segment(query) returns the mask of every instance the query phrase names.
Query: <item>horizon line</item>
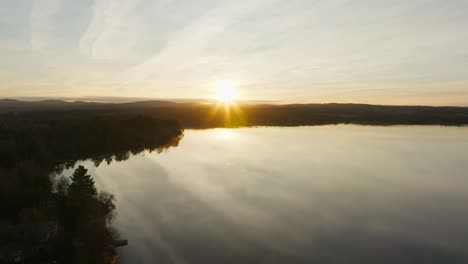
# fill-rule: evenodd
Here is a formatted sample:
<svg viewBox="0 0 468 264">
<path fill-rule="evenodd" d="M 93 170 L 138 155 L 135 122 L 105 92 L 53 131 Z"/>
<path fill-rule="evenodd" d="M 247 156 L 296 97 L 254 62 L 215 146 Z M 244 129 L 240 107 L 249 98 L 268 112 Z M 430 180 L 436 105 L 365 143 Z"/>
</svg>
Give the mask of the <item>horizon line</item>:
<svg viewBox="0 0 468 264">
<path fill-rule="evenodd" d="M 133 103 L 149 101 L 157 101 L 177 103 L 197 103 L 204 104 L 202 103 L 214 104 L 218 102 L 218 100 L 213 98 L 161 98 L 149 97 L 101 96 L 87 96 L 65 97 L 43 96 L 18 96 L 8 97 L 0 96 L 0 100 L 15 100 L 25 102 L 57 101 L 72 102 L 77 102 L 118 104 Z M 366 102 L 332 102 L 334 101 L 326 102 L 285 102 L 274 100 L 248 100 L 242 99 L 240 100 L 236 100 L 237 103 L 283 105 L 297 105 L 320 104 L 326 105 L 327 104 L 345 104 L 364 105 L 387 106 L 411 106 L 415 107 L 419 106 L 424 107 L 468 107 L 468 105 L 436 105 L 414 104 L 386 104 Z"/>
</svg>

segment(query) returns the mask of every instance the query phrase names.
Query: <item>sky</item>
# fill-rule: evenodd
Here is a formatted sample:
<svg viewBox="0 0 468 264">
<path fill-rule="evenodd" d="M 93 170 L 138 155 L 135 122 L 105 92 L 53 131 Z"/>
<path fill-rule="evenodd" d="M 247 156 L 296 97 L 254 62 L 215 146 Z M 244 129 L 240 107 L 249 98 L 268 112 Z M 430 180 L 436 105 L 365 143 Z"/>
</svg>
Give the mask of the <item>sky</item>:
<svg viewBox="0 0 468 264">
<path fill-rule="evenodd" d="M 311 102 L 316 103 L 339 102 L 385 104 L 468 105 L 468 0 L 192 0 L 0 0 L 0 97 L 87 97 L 202 98 L 214 97 L 221 83 L 232 83 L 240 99 L 302 103 Z"/>
</svg>

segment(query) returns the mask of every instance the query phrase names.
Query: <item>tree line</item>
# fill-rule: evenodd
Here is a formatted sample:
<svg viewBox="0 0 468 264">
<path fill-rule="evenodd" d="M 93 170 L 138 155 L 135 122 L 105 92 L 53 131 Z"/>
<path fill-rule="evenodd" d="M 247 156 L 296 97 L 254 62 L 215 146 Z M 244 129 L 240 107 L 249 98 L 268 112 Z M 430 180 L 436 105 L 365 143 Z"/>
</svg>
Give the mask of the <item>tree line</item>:
<svg viewBox="0 0 468 264">
<path fill-rule="evenodd" d="M 24 253 L 25 258 L 35 258 L 39 260 L 54 260 L 60 263 L 112 263 L 114 255 L 113 241 L 117 238 L 117 233 L 110 225 L 115 210 L 114 195 L 97 190 L 92 177 L 83 166 L 76 167 L 76 163 L 81 160 L 92 160 L 97 167 L 102 162 L 122 161 L 143 151 L 161 151 L 172 146 L 177 146 L 183 135 L 183 130 L 177 121 L 163 120 L 141 115 L 105 115 L 97 113 L 76 113 L 66 118 L 57 118 L 53 115 L 42 114 L 40 118 L 24 118 L 20 116 L 11 116 L 0 120 L 0 264 L 3 256 L 6 260 L 13 249 L 21 249 L 25 252 L 34 247 L 34 254 Z M 53 238 L 37 252 L 37 246 L 14 234 L 19 227 L 34 226 L 40 223 L 55 223 L 56 227 Z M 76 168 L 71 178 L 62 176 L 64 169 Z"/>
</svg>

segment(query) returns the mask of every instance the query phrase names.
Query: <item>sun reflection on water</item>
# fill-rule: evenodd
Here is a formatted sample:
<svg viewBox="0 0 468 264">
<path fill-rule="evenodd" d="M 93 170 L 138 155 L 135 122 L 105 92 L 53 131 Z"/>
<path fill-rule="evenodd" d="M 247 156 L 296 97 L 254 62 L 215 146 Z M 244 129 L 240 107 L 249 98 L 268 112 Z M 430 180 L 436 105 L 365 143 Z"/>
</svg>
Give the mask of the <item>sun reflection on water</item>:
<svg viewBox="0 0 468 264">
<path fill-rule="evenodd" d="M 219 129 L 215 129 L 212 131 L 214 139 L 233 141 L 231 140 L 235 140 L 239 138 L 239 134 L 236 131 L 236 129 L 226 129 L 223 128 Z"/>
</svg>

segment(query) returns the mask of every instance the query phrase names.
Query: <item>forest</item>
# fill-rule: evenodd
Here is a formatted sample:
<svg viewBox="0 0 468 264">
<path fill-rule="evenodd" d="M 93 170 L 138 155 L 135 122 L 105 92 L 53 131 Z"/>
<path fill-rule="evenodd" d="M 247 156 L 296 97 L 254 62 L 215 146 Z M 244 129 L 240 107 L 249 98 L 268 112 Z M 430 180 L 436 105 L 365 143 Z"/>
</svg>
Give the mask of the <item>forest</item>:
<svg viewBox="0 0 468 264">
<path fill-rule="evenodd" d="M 342 124 L 379 125 L 432 125 L 459 126 L 468 124 L 468 107 L 397 106 L 354 104 L 288 104 L 284 105 L 274 104 L 252 104 L 240 102 L 227 105 L 216 103 L 178 103 L 163 101 L 147 101 L 127 103 L 103 103 L 52 101 L 29 102 L 10 100 L 0 100 L 0 122 L 14 118 L 31 119 L 53 119 L 57 121 L 72 118 L 77 115 L 81 116 L 94 114 L 116 116 L 127 116 L 142 115 L 158 119 L 176 120 L 185 128 L 204 128 L 227 127 L 256 126 L 296 126 Z"/>
<path fill-rule="evenodd" d="M 0 201 L 0 263 L 13 263 L 17 261 L 24 261 L 28 263 L 43 263 L 47 261 L 57 261 L 57 263 L 113 263 L 115 255 L 115 248 L 119 241 L 118 232 L 112 228 L 111 224 L 115 211 L 115 199 L 112 194 L 97 190 L 92 177 L 84 166 L 76 166 L 77 161 L 92 160 L 97 167 L 102 162 L 122 161 L 143 151 L 161 151 L 172 146 L 176 146 L 183 136 L 183 130 L 177 121 L 161 120 L 139 115 L 128 116 L 74 113 L 73 117 L 58 120 L 52 115 L 43 114 L 40 118 L 29 119 L 16 116 L 4 119 L 0 123 Z M 75 171 L 71 177 L 64 176 L 63 172 L 68 169 Z"/>
</svg>

